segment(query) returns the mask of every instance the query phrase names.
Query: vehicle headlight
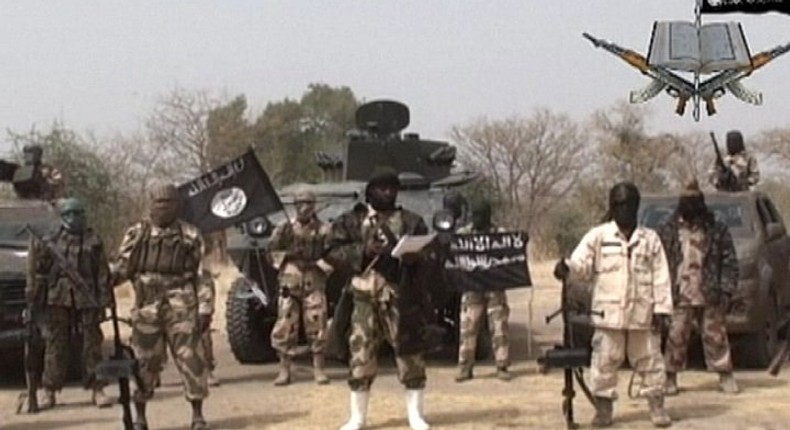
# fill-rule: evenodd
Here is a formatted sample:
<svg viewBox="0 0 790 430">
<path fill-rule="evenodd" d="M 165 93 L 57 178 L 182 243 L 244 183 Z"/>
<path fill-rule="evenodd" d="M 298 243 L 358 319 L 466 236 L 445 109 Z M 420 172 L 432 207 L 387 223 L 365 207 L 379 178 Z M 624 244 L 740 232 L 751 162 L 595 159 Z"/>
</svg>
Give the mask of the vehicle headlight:
<svg viewBox="0 0 790 430">
<path fill-rule="evenodd" d="M 453 230 L 455 226 L 455 219 L 450 211 L 444 210 L 439 210 L 434 214 L 433 219 L 433 226 L 436 231 L 443 232 L 449 232 Z"/>
<path fill-rule="evenodd" d="M 247 222 L 246 227 L 246 231 L 249 236 L 256 238 L 260 238 L 268 236 L 272 231 L 271 224 L 266 217 L 257 217 Z"/>
</svg>

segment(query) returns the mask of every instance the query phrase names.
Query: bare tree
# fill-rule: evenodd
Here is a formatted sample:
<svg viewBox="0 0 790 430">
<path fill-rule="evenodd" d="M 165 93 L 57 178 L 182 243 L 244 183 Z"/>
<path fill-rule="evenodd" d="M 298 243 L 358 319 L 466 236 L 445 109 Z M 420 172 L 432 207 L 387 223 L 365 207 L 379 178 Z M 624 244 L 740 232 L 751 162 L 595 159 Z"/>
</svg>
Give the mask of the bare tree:
<svg viewBox="0 0 790 430">
<path fill-rule="evenodd" d="M 157 156 L 152 165 L 154 171 L 158 176 L 179 182 L 187 180 L 207 171 L 212 167 L 209 155 L 209 134 L 206 122 L 212 110 L 220 104 L 219 100 L 213 97 L 206 90 L 189 90 L 182 88 L 176 88 L 159 100 L 145 123 L 147 138 L 151 144 L 150 151 Z"/>
<path fill-rule="evenodd" d="M 754 145 L 755 149 L 765 155 L 769 158 L 785 166 L 790 165 L 790 128 L 777 128 L 764 131 L 755 139 Z"/>
<path fill-rule="evenodd" d="M 482 118 L 464 127 L 454 127 L 450 135 L 459 148 L 459 161 L 467 167 L 480 172 L 491 185 L 506 210 L 505 222 L 510 225 L 531 230 L 537 227 L 537 222 L 559 198 L 565 196 L 576 183 L 584 167 L 584 146 L 577 127 L 566 115 L 555 114 L 545 109 L 539 109 L 529 118 L 514 117 L 498 121 L 492 121 Z"/>
</svg>

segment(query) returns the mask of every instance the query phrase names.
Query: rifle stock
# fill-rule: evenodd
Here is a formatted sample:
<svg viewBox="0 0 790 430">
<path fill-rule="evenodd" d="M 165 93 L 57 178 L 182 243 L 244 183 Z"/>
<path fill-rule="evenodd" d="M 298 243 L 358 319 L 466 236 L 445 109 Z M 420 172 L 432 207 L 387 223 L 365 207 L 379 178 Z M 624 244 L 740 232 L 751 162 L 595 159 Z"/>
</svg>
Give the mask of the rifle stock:
<svg viewBox="0 0 790 430">
<path fill-rule="evenodd" d="M 785 363 L 790 359 L 790 320 L 786 322 L 787 326 L 785 330 L 785 336 L 779 349 L 769 365 L 768 370 L 769 375 L 777 377 Z"/>
</svg>

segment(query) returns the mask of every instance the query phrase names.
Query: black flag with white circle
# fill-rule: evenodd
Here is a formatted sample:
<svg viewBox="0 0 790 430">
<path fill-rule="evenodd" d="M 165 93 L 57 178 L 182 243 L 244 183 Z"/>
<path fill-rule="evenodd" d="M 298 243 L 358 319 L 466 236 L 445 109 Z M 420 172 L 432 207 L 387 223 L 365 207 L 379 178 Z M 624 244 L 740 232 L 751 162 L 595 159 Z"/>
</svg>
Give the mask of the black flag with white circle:
<svg viewBox="0 0 790 430">
<path fill-rule="evenodd" d="M 777 12 L 786 14 L 790 14 L 790 0 L 702 0 L 701 13 L 705 14 L 710 13 L 733 13 L 737 12 L 744 13 L 758 13 Z"/>
<path fill-rule="evenodd" d="M 245 154 L 201 176 L 178 187 L 183 202 L 181 214 L 182 219 L 197 226 L 203 234 L 227 228 L 256 217 L 283 210 L 283 206 L 268 176 L 259 162 L 253 150 L 251 149 Z"/>
</svg>

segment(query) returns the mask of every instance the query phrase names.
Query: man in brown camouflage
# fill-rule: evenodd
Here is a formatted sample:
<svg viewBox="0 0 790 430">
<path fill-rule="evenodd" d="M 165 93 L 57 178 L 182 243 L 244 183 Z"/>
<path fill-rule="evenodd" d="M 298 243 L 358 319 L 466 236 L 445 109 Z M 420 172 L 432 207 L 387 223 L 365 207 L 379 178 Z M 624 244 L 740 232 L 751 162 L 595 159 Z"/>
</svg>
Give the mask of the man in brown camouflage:
<svg viewBox="0 0 790 430">
<path fill-rule="evenodd" d="M 325 290 L 328 275 L 332 272 L 332 267 L 321 258 L 327 250 L 330 229 L 329 224 L 323 222 L 317 217 L 315 208 L 316 200 L 311 192 L 301 192 L 296 195 L 295 204 L 297 214 L 295 221 L 283 223 L 275 229 L 268 247 L 276 257 L 275 266 L 279 271 L 278 277 L 280 289 L 278 300 L 278 317 L 271 334 L 271 345 L 278 353 L 280 361 L 280 371 L 273 384 L 279 386 L 288 385 L 291 379 L 291 365 L 298 339 L 300 323 L 304 325 L 304 329 L 313 357 L 314 381 L 319 384 L 326 384 L 330 382 L 323 370 L 327 328 L 327 304 Z"/>
<path fill-rule="evenodd" d="M 201 336 L 211 324 L 213 298 L 211 289 L 200 279 L 203 250 L 203 239 L 197 228 L 179 219 L 179 193 L 173 184 L 155 185 L 151 190 L 149 216 L 128 229 L 121 244 L 117 260 L 113 266 L 116 281 L 131 280 L 135 295 L 132 313 L 132 346 L 139 362 L 140 383 L 133 395 L 137 415 L 134 425 L 135 430 L 147 430 L 146 403 L 153 397 L 155 384 L 166 358 L 166 347 L 170 352 L 183 380 L 185 397 L 192 405 L 191 430 L 205 430 L 209 428 L 203 416 L 202 405 L 208 394 L 207 377 L 208 371 Z"/>
<path fill-rule="evenodd" d="M 727 191 L 744 191 L 752 189 L 759 181 L 760 175 L 757 161 L 753 154 L 745 150 L 743 135 L 739 130 L 731 130 L 726 135 L 726 145 L 727 153 L 722 160 L 725 166 L 731 170 L 735 178 L 735 184 L 731 184 Z M 709 172 L 709 182 L 718 189 L 722 189 L 726 185 L 722 182 L 723 176 L 720 168 L 715 161 Z"/>
<path fill-rule="evenodd" d="M 214 372 L 217 364 L 214 353 L 211 324 L 204 329 L 201 335 L 207 368 L 207 382 L 210 387 L 220 386 L 220 380 L 216 376 Z M 201 278 L 201 282 L 206 285 L 198 289 L 200 295 L 204 296 L 198 300 L 203 302 L 210 301 L 212 321 L 216 296 L 216 286 L 214 281 L 215 275 L 207 269 L 203 269 Z"/>
<path fill-rule="evenodd" d="M 666 251 L 672 282 L 674 305 L 674 311 L 666 345 L 666 395 L 674 395 L 678 393 L 677 374 L 685 368 L 689 343 L 694 322 L 699 324 L 707 368 L 720 373 L 720 389 L 727 393 L 737 393 L 739 389 L 732 372 L 733 368 L 725 322 L 727 303 L 737 287 L 739 272 L 734 245 L 727 225 L 716 219 L 705 203 L 704 197 L 697 182 L 693 181 L 682 191 L 676 211 L 671 218 L 657 229 Z"/>
<path fill-rule="evenodd" d="M 92 390 L 92 403 L 99 407 L 111 406 L 112 400 L 104 394 L 103 388 L 106 384 L 96 379 L 95 369 L 102 357 L 101 349 L 103 338 L 100 324 L 104 309 L 110 304 L 107 259 L 101 238 L 86 224 L 84 207 L 78 199 L 68 198 L 58 202 L 57 208 L 62 221 L 61 227 L 44 238 L 66 258 L 67 264 L 79 274 L 90 288 L 90 297 L 64 273 L 44 243 L 32 240 L 29 251 L 26 296 L 29 302 L 37 300 L 46 306 L 46 321 L 43 336 L 45 340 L 45 354 L 42 381 L 44 392 L 39 404 L 43 408 L 55 407 L 57 393 L 62 389 L 67 375 L 70 348 L 72 321 L 80 325 L 82 333 L 82 351 L 84 387 Z"/>
<path fill-rule="evenodd" d="M 590 389 L 595 399 L 596 413 L 592 423 L 593 427 L 610 427 L 613 423 L 613 402 L 616 398 L 617 372 L 626 357 L 642 378 L 641 394 L 648 399 L 652 424 L 657 427 L 668 427 L 672 422 L 664 409 L 665 366 L 660 347 L 660 330 L 667 325 L 672 311 L 670 276 L 663 247 L 656 231 L 636 225 L 640 196 L 637 187 L 628 181 L 616 185 L 610 190 L 608 222 L 595 227 L 585 235 L 568 260 L 559 260 L 553 274 L 559 279 L 567 279 L 569 275 L 578 280 L 592 282 L 592 320 L 595 330 L 592 341 Z"/>
<path fill-rule="evenodd" d="M 378 372 L 379 346 L 385 341 L 394 347 L 399 380 L 407 389 L 407 411 L 409 426 L 414 430 L 426 430 L 430 428 L 423 418 L 423 403 L 426 374 L 423 356 L 426 346 L 422 339 L 428 318 L 427 310 L 430 306 L 430 300 L 419 275 L 424 256 L 419 253 L 405 254 L 399 261 L 391 256 L 392 246 L 404 235 L 424 235 L 429 231 L 421 216 L 395 205 L 400 183 L 396 173 L 390 169 L 377 169 L 371 177 L 366 190 L 367 210 L 362 217 L 352 210 L 338 218 L 332 225 L 332 244 L 327 258 L 335 267 L 355 273 L 349 286 L 353 295 L 353 306 L 349 344 L 351 356 L 350 363 L 351 415 L 349 421 L 340 428 L 344 430 L 359 430 L 365 426 L 370 388 Z"/>
<path fill-rule="evenodd" d="M 462 382 L 473 378 L 473 369 L 478 336 L 483 322 L 483 314 L 487 315 L 488 325 L 491 332 L 492 348 L 494 354 L 497 370 L 497 378 L 504 381 L 508 381 L 512 378 L 508 369 L 509 363 L 509 330 L 508 319 L 510 312 L 506 292 L 502 290 L 481 292 L 471 291 L 464 292 L 461 299 L 460 329 L 459 346 L 458 372 L 455 378 L 456 382 Z M 472 223 L 458 229 L 456 233 L 483 233 L 500 231 L 491 223 L 491 204 L 485 200 L 474 203 L 471 212 Z"/>
</svg>

